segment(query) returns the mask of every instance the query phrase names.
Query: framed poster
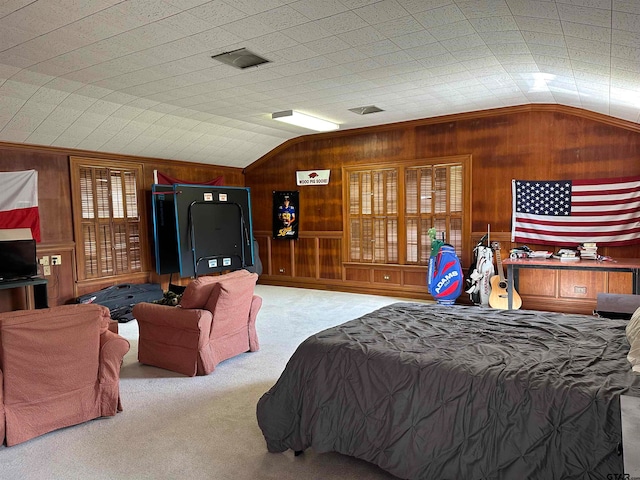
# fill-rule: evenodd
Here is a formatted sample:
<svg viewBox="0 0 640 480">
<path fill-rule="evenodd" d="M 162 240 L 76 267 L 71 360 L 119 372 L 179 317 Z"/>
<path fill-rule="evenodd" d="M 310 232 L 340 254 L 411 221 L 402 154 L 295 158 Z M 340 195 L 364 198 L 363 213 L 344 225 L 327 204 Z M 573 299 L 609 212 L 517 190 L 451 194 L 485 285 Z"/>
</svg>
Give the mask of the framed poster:
<svg viewBox="0 0 640 480">
<path fill-rule="evenodd" d="M 299 212 L 299 191 L 273 191 L 273 239 L 298 239 Z"/>
</svg>

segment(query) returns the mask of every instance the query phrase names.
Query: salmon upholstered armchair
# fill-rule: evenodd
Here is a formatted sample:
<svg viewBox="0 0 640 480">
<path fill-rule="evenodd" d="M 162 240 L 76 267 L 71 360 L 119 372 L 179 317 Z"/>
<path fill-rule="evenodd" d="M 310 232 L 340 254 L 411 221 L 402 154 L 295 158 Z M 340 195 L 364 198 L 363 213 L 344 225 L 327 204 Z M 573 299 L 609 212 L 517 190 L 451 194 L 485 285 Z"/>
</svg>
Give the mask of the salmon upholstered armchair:
<svg viewBox="0 0 640 480">
<path fill-rule="evenodd" d="M 26 310 L 0 313 L 0 437 L 9 447 L 54 430 L 78 424 L 101 416 L 113 416 L 122 409 L 119 393 L 119 380 L 122 361 L 130 346 L 128 340 L 109 330 L 111 320 L 108 308 L 97 304 L 89 305 L 76 304 L 33 310 Z"/>
<path fill-rule="evenodd" d="M 241 353 L 259 350 L 259 344 L 255 326 L 256 318 L 263 301 L 254 291 L 258 275 L 244 270 L 238 270 L 224 275 L 200 277 L 188 284 L 177 307 L 148 303 L 138 303 L 133 310 L 133 314 L 139 325 L 138 359 L 141 363 L 169 370 L 189 376 L 206 375 L 212 372 L 218 363 Z"/>
</svg>

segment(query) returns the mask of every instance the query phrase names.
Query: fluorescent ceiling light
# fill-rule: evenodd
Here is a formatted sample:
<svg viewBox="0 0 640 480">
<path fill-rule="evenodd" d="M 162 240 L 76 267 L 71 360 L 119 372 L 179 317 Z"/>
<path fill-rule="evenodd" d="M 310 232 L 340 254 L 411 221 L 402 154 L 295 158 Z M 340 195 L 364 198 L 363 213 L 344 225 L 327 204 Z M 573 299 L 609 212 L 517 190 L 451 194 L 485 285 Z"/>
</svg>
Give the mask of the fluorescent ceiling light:
<svg viewBox="0 0 640 480">
<path fill-rule="evenodd" d="M 291 110 L 286 111 L 277 112 L 272 114 L 272 119 L 309 129 L 317 131 L 329 131 L 338 129 L 340 125 Z"/>
</svg>

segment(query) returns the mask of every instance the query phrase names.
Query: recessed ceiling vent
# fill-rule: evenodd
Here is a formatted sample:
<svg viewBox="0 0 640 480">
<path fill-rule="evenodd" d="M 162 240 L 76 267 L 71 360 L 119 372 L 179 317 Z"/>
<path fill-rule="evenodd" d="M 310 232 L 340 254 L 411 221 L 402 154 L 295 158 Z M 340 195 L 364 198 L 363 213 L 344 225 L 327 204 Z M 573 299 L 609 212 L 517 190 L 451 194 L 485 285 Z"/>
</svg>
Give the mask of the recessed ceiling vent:
<svg viewBox="0 0 640 480">
<path fill-rule="evenodd" d="M 367 106 L 352 108 L 348 110 L 352 112 L 361 115 L 376 113 L 385 111 L 374 105 L 369 105 L 371 106 Z"/>
<path fill-rule="evenodd" d="M 212 56 L 212 58 L 235 68 L 244 69 L 260 65 L 270 61 L 252 52 L 245 48 L 241 48 L 233 51 L 227 52 Z"/>
</svg>

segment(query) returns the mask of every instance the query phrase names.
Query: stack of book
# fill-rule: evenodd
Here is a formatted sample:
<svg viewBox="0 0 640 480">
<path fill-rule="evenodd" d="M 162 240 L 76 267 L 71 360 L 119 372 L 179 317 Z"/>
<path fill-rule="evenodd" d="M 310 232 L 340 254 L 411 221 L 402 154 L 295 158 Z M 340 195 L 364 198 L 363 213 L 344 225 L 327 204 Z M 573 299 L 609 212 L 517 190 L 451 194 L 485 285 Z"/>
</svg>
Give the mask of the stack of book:
<svg viewBox="0 0 640 480">
<path fill-rule="evenodd" d="M 563 248 L 558 251 L 553 257 L 558 259 L 562 261 L 579 261 L 581 258 L 578 251 L 570 249 Z"/>
<path fill-rule="evenodd" d="M 528 253 L 529 258 L 535 258 L 539 259 L 541 258 L 546 259 L 551 257 L 552 256 L 552 252 L 547 251 L 535 250 Z"/>
<path fill-rule="evenodd" d="M 598 260 L 597 248 L 597 244 L 594 242 L 585 242 L 578 247 L 579 252 L 582 259 L 594 260 Z"/>
</svg>

